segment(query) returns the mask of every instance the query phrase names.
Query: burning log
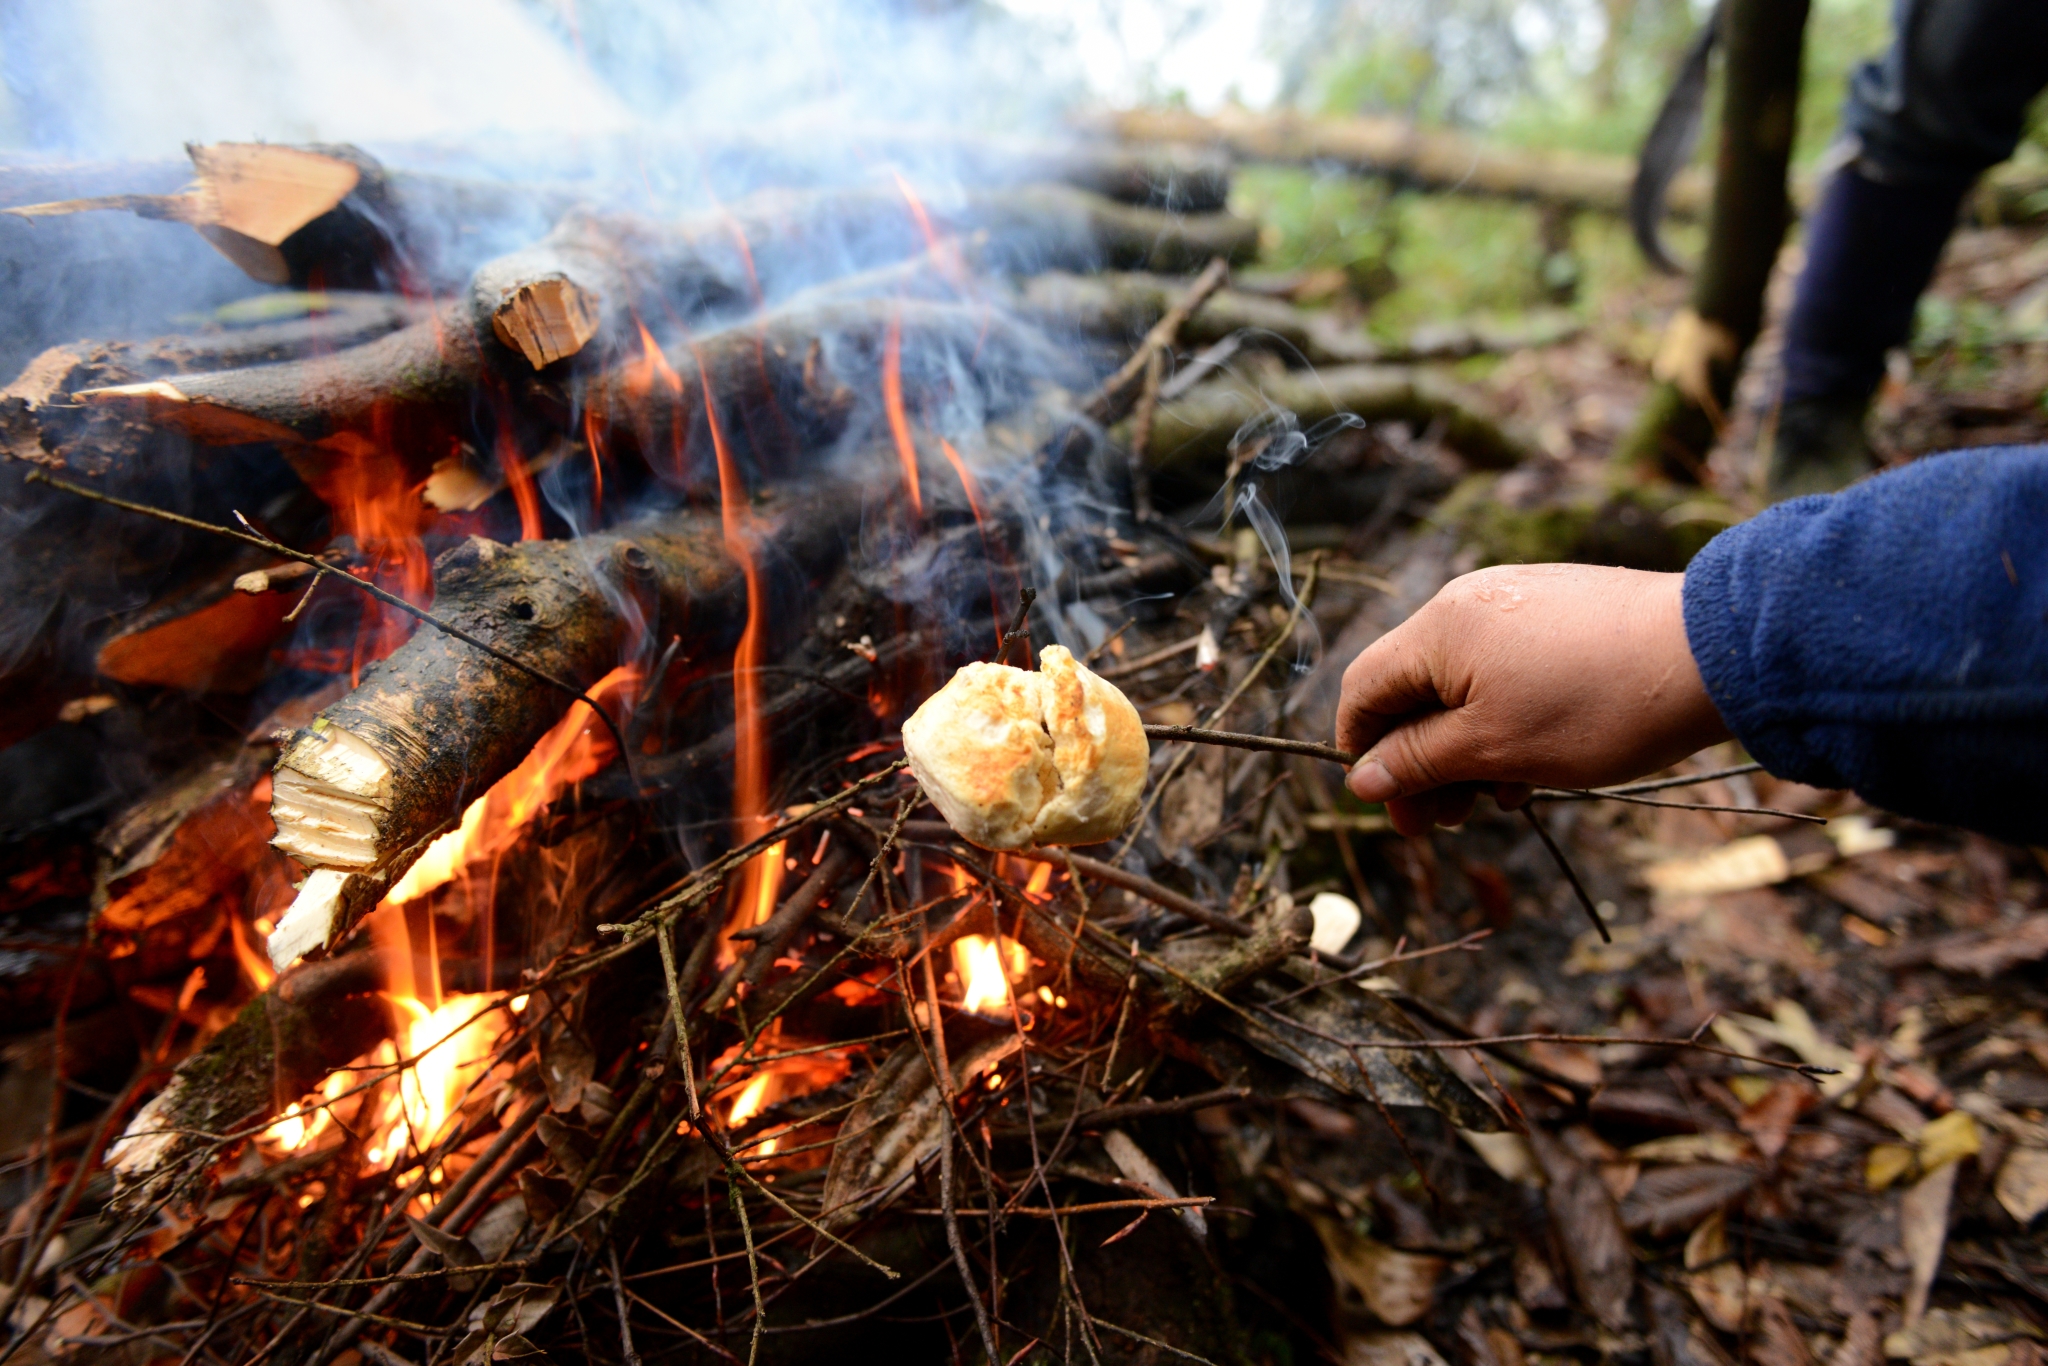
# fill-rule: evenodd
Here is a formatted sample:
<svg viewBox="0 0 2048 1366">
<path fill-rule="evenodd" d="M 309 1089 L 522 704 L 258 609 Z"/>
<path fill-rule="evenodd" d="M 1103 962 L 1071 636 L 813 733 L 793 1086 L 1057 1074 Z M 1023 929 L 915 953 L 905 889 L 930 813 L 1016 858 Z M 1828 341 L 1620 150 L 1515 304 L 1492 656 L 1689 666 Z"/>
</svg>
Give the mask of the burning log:
<svg viewBox="0 0 2048 1366">
<path fill-rule="evenodd" d="M 659 317 L 665 308 L 685 317 L 751 297 L 774 298 L 815 277 L 818 261 L 832 259 L 857 242 L 863 255 L 909 257 L 930 244 L 931 214 L 899 190 L 856 190 L 808 194 L 766 193 L 727 209 L 664 222 L 579 212 L 568 215 L 542 243 L 479 268 L 470 293 L 477 320 L 537 370 L 573 355 L 633 317 Z M 1190 268 L 1217 255 L 1242 260 L 1256 248 L 1256 226 L 1222 212 L 1190 217 L 1124 204 L 1060 185 L 971 192 L 959 202 L 936 206 L 936 218 L 949 230 L 987 235 L 982 254 L 1035 269 L 1051 265 L 1084 267 L 1104 262 L 1167 271 Z"/>
<path fill-rule="evenodd" d="M 439 307 L 431 318 L 337 353 L 281 363 L 86 388 L 73 394 L 75 401 L 137 422 L 177 430 L 207 444 L 275 443 L 295 448 L 352 424 L 366 423 L 373 408 L 383 404 L 407 406 L 455 402 L 483 375 L 483 351 L 465 308 L 452 304 Z"/>
<path fill-rule="evenodd" d="M 563 190 L 507 185 L 390 170 L 357 147 L 343 145 L 294 146 L 259 143 L 190 145 L 193 180 L 178 192 L 101 194 L 28 204 L 0 210 L 30 219 L 109 209 L 188 224 L 245 273 L 259 282 L 303 288 L 390 289 L 404 282 L 430 287 L 445 284 L 467 267 L 462 258 L 471 243 L 533 228 L 558 216 L 572 200 Z M 109 168 L 91 178 L 119 181 L 125 168 Z M 140 180 L 155 178 L 153 166 L 128 172 Z"/>
<path fill-rule="evenodd" d="M 139 1110 L 107 1157 L 121 1207 L 133 1210 L 187 1190 L 239 1128 L 279 1113 L 335 1070 L 372 1048 L 391 1031 L 390 1008 L 382 993 L 387 984 L 377 954 L 359 952 L 291 970 L 249 1003 L 208 1047 L 181 1064 L 167 1085 Z"/>
<path fill-rule="evenodd" d="M 313 870 L 267 946 L 276 964 L 337 943 L 475 796 L 517 764 L 564 711 L 563 697 L 547 684 L 440 632 L 423 631 L 374 669 L 354 693 L 322 714 L 287 746 L 278 761 L 272 810 L 279 847 Z M 585 688 L 621 660 L 630 639 L 650 640 L 686 631 L 694 648 L 729 648 L 749 610 L 760 611 L 761 579 L 738 558 L 773 551 L 774 560 L 811 574 L 843 549 L 843 528 L 860 506 L 842 487 L 827 485 L 802 497 L 782 496 L 756 506 L 756 548 L 730 542 L 716 517 L 685 511 L 573 543 L 528 542 L 509 548 L 476 537 L 444 555 L 436 566 L 438 613 L 556 678 Z"/>
</svg>

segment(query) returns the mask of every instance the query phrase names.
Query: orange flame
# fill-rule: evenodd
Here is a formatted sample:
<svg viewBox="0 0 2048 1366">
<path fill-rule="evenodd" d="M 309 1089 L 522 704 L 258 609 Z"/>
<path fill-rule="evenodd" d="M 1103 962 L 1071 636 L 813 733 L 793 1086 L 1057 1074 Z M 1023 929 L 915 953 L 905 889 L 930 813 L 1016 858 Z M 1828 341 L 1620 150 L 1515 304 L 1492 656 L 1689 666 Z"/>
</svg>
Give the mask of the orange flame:
<svg viewBox="0 0 2048 1366">
<path fill-rule="evenodd" d="M 765 1031 L 755 1046 L 768 1055 L 740 1087 L 725 1112 L 728 1129 L 738 1129 L 773 1105 L 817 1091 L 848 1076 L 852 1067 L 847 1057 L 835 1051 L 810 1052 L 780 1057 L 772 1056 L 784 1046 L 780 1019 Z M 754 1142 L 743 1150 L 744 1160 L 769 1157 L 777 1151 L 780 1139 L 774 1135 Z M 731 1063 L 745 1045 L 732 1046 L 712 1064 L 714 1074 Z"/>
<path fill-rule="evenodd" d="M 922 518 L 923 512 L 916 451 L 904 408 L 901 373 L 901 313 L 892 316 L 886 333 L 882 379 L 885 411 L 904 474 L 907 490 L 914 514 Z"/>
<path fill-rule="evenodd" d="M 749 514 L 746 487 L 729 448 L 716 406 L 706 389 L 705 410 L 718 473 L 724 548 L 743 573 L 748 605 L 747 621 L 733 658 L 735 750 L 734 811 L 736 842 L 747 843 L 764 833 L 769 825 L 767 755 L 761 726 L 760 671 L 764 650 L 765 608 L 759 572 L 748 531 Z M 742 927 L 748 914 L 764 919 L 760 908 L 772 906 L 780 880 L 782 857 L 779 845 L 750 860 L 741 871 L 733 902 L 739 919 L 730 928 Z M 729 963 L 733 949 L 721 942 L 719 959 Z"/>
<path fill-rule="evenodd" d="M 1030 966 L 1029 954 L 1023 946 L 1008 938 L 964 934 L 951 945 L 955 972 L 962 986 L 961 1008 L 974 1013 L 1007 1014 L 1011 1011 L 1011 983 L 1024 977 Z"/>
<path fill-rule="evenodd" d="M 307 480 L 333 513 L 335 535 L 351 536 L 369 563 L 368 578 L 419 607 L 432 605 L 432 576 L 422 537 L 435 521 L 436 511 L 419 495 L 424 484 L 411 482 L 405 465 L 388 441 L 345 431 L 320 442 L 320 449 L 333 458 Z M 411 616 L 379 603 L 366 604 L 350 662 L 353 683 L 359 683 L 362 666 L 386 657 L 409 637 L 417 622 Z"/>
<path fill-rule="evenodd" d="M 517 843 L 525 826 L 571 785 L 591 776 L 611 761 L 615 747 L 610 732 L 579 702 L 537 743 L 524 760 L 466 808 L 459 826 L 434 840 L 384 899 L 386 905 L 401 905 L 452 881 L 471 865 L 492 859 Z M 588 691 L 600 703 L 615 693 L 630 693 L 640 682 L 640 669 L 630 665 L 614 669 Z"/>
<path fill-rule="evenodd" d="M 591 513 L 593 522 L 601 521 L 604 495 L 604 434 L 594 411 L 586 409 L 583 415 L 583 425 L 586 444 L 589 453 L 593 478 L 592 509 Z"/>
<path fill-rule="evenodd" d="M 900 172 L 891 172 L 895 182 L 907 203 L 929 250 L 939 251 L 940 240 L 925 206 L 910 184 Z"/>
<path fill-rule="evenodd" d="M 531 472 L 509 431 L 501 427 L 497 440 L 497 453 L 500 465 L 508 481 L 521 522 L 521 541 L 542 540 L 543 529 L 537 488 Z"/>
<path fill-rule="evenodd" d="M 393 1004 L 404 1018 L 398 1033 L 410 1065 L 397 1070 L 395 1088 L 371 1084 L 390 1074 L 402 1057 L 389 1039 L 350 1065 L 330 1073 L 316 1093 L 291 1106 L 258 1137 L 264 1145 L 284 1154 L 304 1150 L 329 1130 L 343 1126 L 365 1139 L 364 1162 L 374 1170 L 433 1144 L 456 1113 L 466 1091 L 482 1074 L 510 1018 L 505 1010 L 487 1008 L 488 996 L 452 995 L 434 1010 L 409 996 L 392 995 Z M 412 1178 L 416 1184 L 436 1178 L 438 1173 L 419 1173 Z M 335 1112 L 352 1102 L 354 1113 L 343 1119 Z"/>
</svg>

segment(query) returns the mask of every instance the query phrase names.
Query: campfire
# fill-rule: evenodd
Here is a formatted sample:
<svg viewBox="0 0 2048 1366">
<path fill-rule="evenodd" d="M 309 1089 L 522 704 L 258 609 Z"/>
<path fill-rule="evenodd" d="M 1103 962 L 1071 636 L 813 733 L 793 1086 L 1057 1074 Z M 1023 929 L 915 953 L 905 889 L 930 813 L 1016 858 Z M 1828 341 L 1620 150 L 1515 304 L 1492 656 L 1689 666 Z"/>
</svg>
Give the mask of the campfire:
<svg viewBox="0 0 2048 1366">
<path fill-rule="evenodd" d="M 12 550 L 37 597 L 5 608 L 27 642 L 0 683 L 9 744 L 67 724 L 150 776 L 107 809 L 60 813 L 16 839 L 7 907 L 89 897 L 90 923 L 15 942 L 21 1026 L 46 1028 L 48 1095 L 13 1127 L 2 1319 L 23 1359 L 333 1363 L 648 1360 L 1278 1361 L 1332 1353 L 1333 1270 L 1378 1331 L 1443 1317 L 1477 1366 L 1522 1366 L 1523 1349 L 1714 1361 L 1661 1282 L 1633 1318 L 1629 1236 L 1689 1235 L 1682 1266 L 1730 1269 L 1722 1210 L 1778 1179 L 1790 1124 L 1823 1096 L 1897 1094 L 1911 1068 L 1777 1019 L 1710 1032 L 1704 977 L 1630 1004 L 1622 1031 L 1499 1028 L 1511 988 L 1462 967 L 1512 924 L 1545 923 L 1540 975 L 1646 952 L 1612 867 L 1580 879 L 1572 831 L 1611 854 L 1624 829 L 1571 803 L 1630 802 L 1767 822 L 1778 882 L 1890 845 L 1809 830 L 1823 795 L 1774 789 L 1731 755 L 1637 789 L 1548 793 L 1439 853 L 1344 796 L 1326 739 L 1343 659 L 1454 573 L 1453 547 L 1418 532 L 1398 560 L 1369 560 L 1417 493 L 1521 460 L 1530 444 L 1457 383 L 1404 363 L 1484 346 L 1389 348 L 1231 281 L 1260 228 L 1230 211 L 1231 163 L 1183 145 L 843 129 L 858 174 L 823 183 L 744 137 L 711 157 L 752 168 L 743 193 L 684 206 L 392 168 L 349 146 L 194 145 L 184 187 L 122 183 L 120 166 L 36 172 L 9 211 L 41 223 L 109 212 L 185 225 L 268 291 L 152 340 L 68 341 L 33 354 L 0 398 Z M 944 771 L 906 751 L 906 722 L 953 680 L 998 678 L 1081 677 L 1134 716 L 1110 795 L 1032 830 L 1057 791 L 1075 808 L 1104 760 L 1032 715 L 1046 785 L 1020 820 L 970 812 L 981 732 L 942 707 L 926 727 Z M 1714 1171 L 1665 1190 L 1588 1125 L 1695 1139 Z M 1291 544 L 1272 497 L 1312 454 L 1348 536 Z M 1730 1099 L 1744 1139 L 1639 1086 L 1601 1109 L 1601 1057 Z M 1380 1333 L 1374 1363 L 1443 1366 L 1422 1336 Z M 1916 1137 L 1894 1175 L 1940 1166 Z"/>
</svg>

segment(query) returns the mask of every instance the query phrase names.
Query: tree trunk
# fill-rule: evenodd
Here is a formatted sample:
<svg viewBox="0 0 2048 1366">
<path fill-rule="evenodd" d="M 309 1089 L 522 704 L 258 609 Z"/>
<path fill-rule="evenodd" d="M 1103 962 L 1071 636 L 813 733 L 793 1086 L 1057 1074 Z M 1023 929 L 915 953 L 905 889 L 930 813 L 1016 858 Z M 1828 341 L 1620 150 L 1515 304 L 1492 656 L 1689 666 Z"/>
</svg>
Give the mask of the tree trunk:
<svg viewBox="0 0 2048 1366">
<path fill-rule="evenodd" d="M 1790 220 L 1787 174 L 1796 125 L 1807 0 L 1729 0 L 1723 12 L 1726 77 L 1707 248 L 1695 282 L 1692 305 L 1673 319 L 1654 365 L 1657 382 L 1636 425 L 1617 450 L 1616 460 L 1642 473 L 1698 481 L 1724 426 L 1744 355 L 1761 328 L 1766 287 Z"/>
<path fill-rule="evenodd" d="M 1116 134 L 1132 141 L 1168 141 L 1225 149 L 1241 161 L 1339 165 L 1359 175 L 1388 178 L 1423 189 L 1545 202 L 1616 214 L 1625 213 L 1635 165 L 1626 157 L 1496 146 L 1451 130 L 1421 127 L 1404 120 L 1372 116 L 1310 117 L 1287 111 L 1264 113 L 1233 109 L 1208 118 L 1181 110 L 1141 109 L 1114 115 L 1109 124 Z M 1672 184 L 1668 205 L 1672 214 L 1697 217 L 1707 206 L 1705 178 L 1688 171 Z"/>
</svg>

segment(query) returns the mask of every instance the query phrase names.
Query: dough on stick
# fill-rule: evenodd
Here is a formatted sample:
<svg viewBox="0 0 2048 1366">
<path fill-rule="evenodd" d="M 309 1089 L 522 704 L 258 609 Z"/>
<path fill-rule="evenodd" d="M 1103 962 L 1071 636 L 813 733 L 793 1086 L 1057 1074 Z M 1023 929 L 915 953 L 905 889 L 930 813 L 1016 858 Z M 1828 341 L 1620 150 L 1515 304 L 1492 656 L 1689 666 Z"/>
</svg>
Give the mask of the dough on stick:
<svg viewBox="0 0 2048 1366">
<path fill-rule="evenodd" d="M 949 824 L 969 842 L 994 850 L 1102 842 L 1122 832 L 1139 809 L 1149 758 L 1149 745 L 1136 710 L 1122 692 L 1076 661 L 1062 646 L 1044 650 L 1037 674 L 997 664 L 969 663 L 922 705 L 904 726 L 905 749 L 914 775 Z"/>
</svg>

